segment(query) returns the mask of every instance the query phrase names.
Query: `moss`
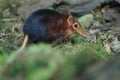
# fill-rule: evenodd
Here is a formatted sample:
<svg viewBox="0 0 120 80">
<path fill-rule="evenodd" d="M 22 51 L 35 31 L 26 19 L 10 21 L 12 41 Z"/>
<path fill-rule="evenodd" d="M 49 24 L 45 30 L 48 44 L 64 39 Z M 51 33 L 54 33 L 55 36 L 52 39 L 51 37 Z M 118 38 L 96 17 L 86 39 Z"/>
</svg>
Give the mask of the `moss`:
<svg viewBox="0 0 120 80">
<path fill-rule="evenodd" d="M 3 18 L 10 18 L 12 14 L 12 16 L 14 16 L 13 13 L 11 14 L 12 9 L 11 4 L 20 4 L 22 3 L 17 0 L 5 0 L 7 1 L 2 1 L 4 2 L 3 5 L 0 5 L 2 7 L 0 10 L 0 12 L 2 12 L 6 13 L 5 15 L 1 14 L 0 16 L 2 16 L 2 20 L 0 17 L 0 34 L 4 33 L 7 35 L 1 37 L 0 35 L 0 39 L 3 39 L 2 43 L 0 43 L 0 80 L 7 80 L 11 79 L 13 80 L 17 79 L 28 80 L 73 80 L 83 75 L 84 71 L 90 66 L 104 59 L 108 56 L 108 54 L 102 47 L 100 38 L 98 39 L 96 44 L 86 42 L 86 38 L 85 38 L 78 35 L 72 35 L 69 41 L 65 43 L 59 44 L 61 45 L 57 45 L 54 47 L 50 47 L 52 46 L 47 44 L 41 43 L 42 44 L 33 45 L 24 49 L 20 54 L 16 56 L 12 51 L 16 52 L 14 51 L 18 48 L 16 47 L 22 43 L 22 39 L 20 39 L 21 35 L 22 35 L 20 31 L 18 29 L 18 32 L 14 31 L 12 31 L 13 27 L 14 24 L 5 26 L 4 21 L 3 23 Z M 83 27 L 84 27 L 88 26 L 93 19 L 93 15 L 92 14 L 88 14 L 78 19 Z M 7 61 L 9 61 L 12 57 L 13 61 L 12 62 L 8 64 Z M 17 22 L 16 20 L 15 23 Z M 17 26 L 20 27 L 22 26 Z"/>
</svg>

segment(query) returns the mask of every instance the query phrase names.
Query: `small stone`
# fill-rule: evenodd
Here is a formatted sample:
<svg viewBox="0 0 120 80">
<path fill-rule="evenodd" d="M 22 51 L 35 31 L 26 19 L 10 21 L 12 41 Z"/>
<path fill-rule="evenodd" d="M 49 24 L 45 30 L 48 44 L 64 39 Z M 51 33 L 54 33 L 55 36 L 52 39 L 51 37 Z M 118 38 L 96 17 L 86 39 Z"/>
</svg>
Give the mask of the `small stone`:
<svg viewBox="0 0 120 80">
<path fill-rule="evenodd" d="M 118 41 L 117 37 L 111 44 L 111 48 L 113 52 L 119 54 L 120 52 L 120 41 Z"/>
</svg>

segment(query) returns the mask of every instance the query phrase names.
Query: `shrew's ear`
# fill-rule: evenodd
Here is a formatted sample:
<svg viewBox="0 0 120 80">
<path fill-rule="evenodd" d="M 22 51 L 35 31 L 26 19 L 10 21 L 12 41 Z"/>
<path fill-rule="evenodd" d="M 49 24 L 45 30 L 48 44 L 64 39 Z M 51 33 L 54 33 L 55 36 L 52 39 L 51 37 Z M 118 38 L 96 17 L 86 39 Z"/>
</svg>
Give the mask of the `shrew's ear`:
<svg viewBox="0 0 120 80">
<path fill-rule="evenodd" d="M 67 22 L 69 26 L 73 24 L 74 20 L 73 16 L 71 14 L 67 14 L 69 15 L 67 19 Z"/>
</svg>

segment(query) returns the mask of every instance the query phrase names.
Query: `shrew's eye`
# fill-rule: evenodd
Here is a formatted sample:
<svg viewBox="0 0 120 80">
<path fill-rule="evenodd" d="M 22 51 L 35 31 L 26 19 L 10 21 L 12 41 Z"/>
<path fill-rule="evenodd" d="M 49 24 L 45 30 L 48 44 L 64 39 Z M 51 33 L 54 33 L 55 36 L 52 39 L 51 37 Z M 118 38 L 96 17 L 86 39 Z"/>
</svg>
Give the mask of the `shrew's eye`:
<svg viewBox="0 0 120 80">
<path fill-rule="evenodd" d="M 80 26 L 76 23 L 74 23 L 73 26 L 74 29 L 76 29 Z"/>
</svg>

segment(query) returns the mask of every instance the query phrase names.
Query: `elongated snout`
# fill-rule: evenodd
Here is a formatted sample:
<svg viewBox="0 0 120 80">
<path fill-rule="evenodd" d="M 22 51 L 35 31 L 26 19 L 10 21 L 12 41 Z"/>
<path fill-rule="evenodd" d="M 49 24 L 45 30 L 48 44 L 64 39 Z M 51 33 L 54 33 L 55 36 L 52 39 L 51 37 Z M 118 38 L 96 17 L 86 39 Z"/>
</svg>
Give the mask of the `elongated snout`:
<svg viewBox="0 0 120 80">
<path fill-rule="evenodd" d="M 87 37 L 87 34 L 84 32 L 79 31 L 78 34 L 84 37 Z"/>
<path fill-rule="evenodd" d="M 87 35 L 83 29 L 79 29 L 75 31 L 77 32 L 76 33 L 84 37 L 87 37 Z"/>
</svg>

